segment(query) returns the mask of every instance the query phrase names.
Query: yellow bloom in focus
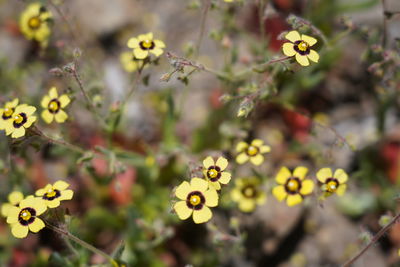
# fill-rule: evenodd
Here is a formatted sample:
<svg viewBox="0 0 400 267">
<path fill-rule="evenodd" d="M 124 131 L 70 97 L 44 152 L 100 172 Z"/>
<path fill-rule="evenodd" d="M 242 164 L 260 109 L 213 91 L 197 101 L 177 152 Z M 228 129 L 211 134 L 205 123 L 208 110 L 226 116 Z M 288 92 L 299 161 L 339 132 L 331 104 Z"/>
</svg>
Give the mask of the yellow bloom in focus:
<svg viewBox="0 0 400 267">
<path fill-rule="evenodd" d="M 47 207 L 52 208 L 58 207 L 60 205 L 60 201 L 64 200 L 68 200 L 72 199 L 73 195 L 73 191 L 69 189 L 67 190 L 69 186 L 69 184 L 63 181 L 58 181 L 52 185 L 50 184 L 46 185 L 44 188 L 40 189 L 35 192 L 35 195 L 42 198 L 47 206 Z"/>
<path fill-rule="evenodd" d="M 42 4 L 38 3 L 33 3 L 28 5 L 26 9 L 22 12 L 20 19 L 20 23 L 19 21 L 21 31 L 25 36 L 28 40 L 34 40 L 38 42 L 43 46 L 47 46 L 47 43 L 51 32 L 50 30 L 49 23 L 52 18 L 51 12 L 46 9 Z"/>
<path fill-rule="evenodd" d="M 7 120 L 5 127 L 6 135 L 11 135 L 12 138 L 18 138 L 24 136 L 26 132 L 26 129 L 30 127 L 36 120 L 36 117 L 32 115 L 36 111 L 36 107 L 30 106 L 23 104 L 16 107 L 11 119 Z"/>
<path fill-rule="evenodd" d="M 139 35 L 137 38 L 133 37 L 129 39 L 127 45 L 128 47 L 133 49 L 133 53 L 136 58 L 139 59 L 144 59 L 149 56 L 149 53 L 151 53 L 158 57 L 163 53 L 163 48 L 165 48 L 165 44 L 160 40 L 154 40 L 153 37 L 153 33 L 149 32 L 151 33 L 143 34 Z"/>
<path fill-rule="evenodd" d="M 340 196 L 342 196 L 345 192 L 347 188 L 346 181 L 348 180 L 348 176 L 346 172 L 342 169 L 338 169 L 333 173 L 331 169 L 329 168 L 322 168 L 316 174 L 318 181 L 322 183 L 321 189 L 324 193 L 324 197 L 327 197 L 335 193 Z"/>
<path fill-rule="evenodd" d="M 144 61 L 140 59 L 137 59 L 132 52 L 122 52 L 120 56 L 120 61 L 125 71 L 129 72 L 133 72 L 144 67 Z"/>
<path fill-rule="evenodd" d="M 22 238 L 26 237 L 29 231 L 36 233 L 46 226 L 44 223 L 38 216 L 44 213 L 47 208 L 44 200 L 30 196 L 29 196 L 20 202 L 19 207 L 12 206 L 8 211 L 7 221 L 10 225 L 12 234 L 18 238 Z"/>
<path fill-rule="evenodd" d="M 303 201 L 304 196 L 308 195 L 312 193 L 314 188 L 314 182 L 309 179 L 305 179 L 308 171 L 307 167 L 299 166 L 291 173 L 288 168 L 282 166 L 275 179 L 279 186 L 274 187 L 272 192 L 275 197 L 280 201 L 285 200 L 288 206 L 293 206 L 298 204 Z"/>
<path fill-rule="evenodd" d="M 243 178 L 235 180 L 235 187 L 230 193 L 232 200 L 239 204 L 239 209 L 244 212 L 250 212 L 254 211 L 257 205 L 263 205 L 266 201 L 266 194 L 261 188 L 261 179 L 254 177 L 249 178 Z"/>
<path fill-rule="evenodd" d="M 6 102 L 3 108 L 0 108 L 0 130 L 5 130 L 7 123 L 7 121 L 11 119 L 14 113 L 15 109 L 18 106 L 19 100 L 17 99 L 12 100 L 14 101 Z"/>
<path fill-rule="evenodd" d="M 14 206 L 18 206 L 21 201 L 22 201 L 24 197 L 22 193 L 18 191 L 13 191 L 8 195 L 8 199 L 9 203 L 6 203 L 1 206 L 1 213 L 3 217 L 7 217 L 9 209 Z"/>
<path fill-rule="evenodd" d="M 42 111 L 41 116 L 44 121 L 48 124 L 49 124 L 54 120 L 58 123 L 62 123 L 66 121 L 68 117 L 67 113 L 63 110 L 70 102 L 70 98 L 65 94 L 58 96 L 58 93 L 56 87 L 52 87 L 50 90 L 48 95 L 46 95 L 42 98 L 41 105 L 45 110 Z"/>
<path fill-rule="evenodd" d="M 190 184 L 186 181 L 181 183 L 177 188 L 175 192 L 176 197 L 180 199 L 181 201 L 176 202 L 173 207 L 178 216 L 182 221 L 188 218 L 193 214 L 193 219 L 196 224 L 204 223 L 210 220 L 212 216 L 212 213 L 209 207 L 216 207 L 218 204 L 218 196 L 217 191 L 213 188 L 209 188 L 209 184 L 206 180 L 198 178 L 191 178 Z"/>
<path fill-rule="evenodd" d="M 303 34 L 300 36 L 299 32 L 295 31 L 291 31 L 284 37 L 291 42 L 283 43 L 283 52 L 285 55 L 290 57 L 295 56 L 296 60 L 299 64 L 303 66 L 307 66 L 310 64 L 309 61 L 310 60 L 314 62 L 319 62 L 319 54 L 315 50 L 309 49 L 318 42 L 315 38 Z"/>
<path fill-rule="evenodd" d="M 251 163 L 255 165 L 259 165 L 263 163 L 264 159 L 264 157 L 262 154 L 270 152 L 271 150 L 270 146 L 264 145 L 264 141 L 260 139 L 255 139 L 251 142 L 250 146 L 248 143 L 244 142 L 239 142 L 236 147 L 236 151 L 239 153 L 236 158 L 237 163 L 242 164 L 250 160 Z"/>
<path fill-rule="evenodd" d="M 216 189 L 216 190 L 220 190 L 221 189 L 221 185 L 219 184 L 228 184 L 231 179 L 231 175 L 230 173 L 225 171 L 225 170 L 228 165 L 228 160 L 223 157 L 219 157 L 216 162 L 215 162 L 211 156 L 210 156 L 203 160 L 203 165 L 204 167 L 203 172 L 205 177 L 209 182 L 210 186 Z"/>
</svg>

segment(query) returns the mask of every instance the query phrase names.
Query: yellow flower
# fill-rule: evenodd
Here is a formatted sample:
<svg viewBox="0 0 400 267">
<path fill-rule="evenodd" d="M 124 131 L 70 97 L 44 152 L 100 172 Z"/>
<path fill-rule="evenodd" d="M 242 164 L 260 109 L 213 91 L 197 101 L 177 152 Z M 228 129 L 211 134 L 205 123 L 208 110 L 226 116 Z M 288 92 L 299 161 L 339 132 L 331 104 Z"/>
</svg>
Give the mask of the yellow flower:
<svg viewBox="0 0 400 267">
<path fill-rule="evenodd" d="M 29 231 L 36 233 L 46 226 L 44 223 L 38 216 L 44 213 L 47 208 L 44 200 L 30 196 L 29 196 L 20 202 L 19 207 L 12 206 L 8 211 L 7 221 L 10 225 L 12 234 L 18 238 L 22 238 L 26 237 Z"/>
<path fill-rule="evenodd" d="M 212 213 L 209 207 L 216 207 L 218 204 L 218 196 L 217 191 L 213 188 L 209 188 L 209 184 L 206 180 L 198 178 L 191 178 L 190 184 L 186 181 L 181 183 L 177 188 L 175 192 L 176 197 L 180 199 L 181 201 L 176 202 L 173 207 L 178 216 L 182 220 L 189 218 L 193 213 L 193 219 L 196 224 L 207 222 L 212 218 Z"/>
<path fill-rule="evenodd" d="M 288 206 L 293 206 L 298 204 L 303 201 L 304 196 L 308 195 L 312 193 L 314 188 L 314 182 L 309 179 L 305 179 L 308 171 L 307 167 L 299 166 L 294 170 L 293 175 L 287 167 L 282 167 L 276 176 L 275 180 L 279 185 L 273 188 L 273 194 L 279 201 L 286 200 Z"/>
<path fill-rule="evenodd" d="M 18 105 L 19 101 L 18 99 L 14 99 L 13 101 L 7 102 L 5 103 L 4 108 L 0 108 L 0 130 L 5 130 L 6 124 L 7 126 L 7 121 L 11 119 L 14 113 L 15 109 Z"/>
<path fill-rule="evenodd" d="M 41 45 L 46 46 L 51 32 L 50 30 L 49 23 L 52 18 L 51 12 L 46 9 L 42 4 L 38 3 L 33 3 L 28 5 L 26 9 L 22 12 L 20 19 L 20 27 L 21 31 L 25 36 L 28 40 L 34 40 L 40 43 Z"/>
<path fill-rule="evenodd" d="M 30 127 L 36 120 L 36 116 L 32 116 L 36 109 L 35 107 L 26 105 L 27 104 L 23 104 L 16 107 L 14 112 L 12 118 L 8 120 L 5 126 L 6 135 L 11 135 L 12 138 L 17 138 L 21 137 L 25 135 L 26 131 L 25 129 Z"/>
<path fill-rule="evenodd" d="M 333 194 L 333 193 L 337 193 L 337 195 L 342 196 L 345 192 L 347 188 L 347 185 L 345 184 L 348 179 L 348 175 L 346 173 L 343 169 L 337 169 L 333 174 L 331 169 L 329 168 L 322 168 L 316 174 L 318 181 L 322 183 L 321 189 L 324 193 L 324 196 L 327 197 Z"/>
<path fill-rule="evenodd" d="M 285 55 L 290 57 L 295 56 L 296 60 L 300 65 L 305 66 L 309 66 L 309 59 L 314 62 L 319 62 L 319 55 L 315 50 L 309 49 L 318 41 L 314 38 L 303 34 L 300 36 L 299 32 L 295 31 L 291 31 L 284 37 L 291 42 L 283 43 L 283 52 Z"/>
<path fill-rule="evenodd" d="M 254 177 L 249 178 L 243 178 L 235 180 L 235 188 L 230 192 L 232 200 L 239 204 L 239 209 L 244 212 L 253 212 L 257 205 L 263 205 L 266 201 L 266 194 L 261 188 L 261 179 Z"/>
<path fill-rule="evenodd" d="M 69 97 L 65 94 L 58 96 L 57 90 L 56 87 L 52 87 L 50 90 L 48 95 L 46 95 L 42 98 L 41 105 L 45 110 L 42 111 L 41 116 L 44 121 L 48 124 L 49 124 L 54 120 L 54 118 L 57 123 L 61 123 L 65 122 L 68 117 L 67 113 L 63 110 L 70 102 L 70 101 Z"/>
<path fill-rule="evenodd" d="M 127 45 L 128 47 L 133 49 L 133 53 L 136 58 L 139 59 L 144 59 L 149 56 L 149 52 L 153 54 L 157 57 L 158 57 L 163 53 L 163 49 L 161 48 L 165 48 L 165 44 L 160 40 L 153 40 L 153 33 L 149 33 L 140 35 L 136 38 L 133 37 L 129 39 Z"/>
<path fill-rule="evenodd" d="M 137 59 L 132 52 L 122 52 L 120 56 L 120 61 L 125 71 L 129 72 L 133 72 L 144 67 L 144 61 L 140 59 Z"/>
<path fill-rule="evenodd" d="M 264 141 L 259 139 L 255 139 L 251 142 L 250 146 L 248 143 L 244 142 L 239 142 L 236 147 L 236 151 L 239 152 L 239 153 L 236 158 L 237 163 L 242 164 L 248 161 L 248 160 L 255 165 L 259 165 L 263 163 L 265 157 L 261 154 L 267 153 L 271 151 L 270 147 L 266 145 L 264 145 Z"/>
<path fill-rule="evenodd" d="M 215 163 L 213 159 L 213 158 L 210 156 L 203 160 L 203 164 L 204 168 L 203 171 L 204 175 L 209 182 L 209 185 L 217 190 L 221 190 L 221 185 L 219 184 L 228 184 L 231 179 L 231 174 L 225 171 L 224 171 L 228 165 L 228 160 L 223 157 L 219 157 Z"/>
<path fill-rule="evenodd" d="M 69 187 L 69 184 L 63 181 L 58 181 L 52 185 L 50 184 L 46 185 L 44 188 L 40 189 L 35 192 L 35 195 L 42 198 L 47 206 L 47 207 L 52 208 L 58 207 L 60 205 L 60 201 L 64 200 L 68 200 L 72 199 L 73 195 L 73 191 L 69 189 L 65 190 Z"/>
<path fill-rule="evenodd" d="M 13 191 L 8 195 L 8 199 L 9 203 L 6 203 L 1 206 L 1 213 L 3 217 L 7 217 L 9 209 L 14 206 L 18 206 L 21 201 L 24 197 L 22 193 L 18 191 Z"/>
</svg>

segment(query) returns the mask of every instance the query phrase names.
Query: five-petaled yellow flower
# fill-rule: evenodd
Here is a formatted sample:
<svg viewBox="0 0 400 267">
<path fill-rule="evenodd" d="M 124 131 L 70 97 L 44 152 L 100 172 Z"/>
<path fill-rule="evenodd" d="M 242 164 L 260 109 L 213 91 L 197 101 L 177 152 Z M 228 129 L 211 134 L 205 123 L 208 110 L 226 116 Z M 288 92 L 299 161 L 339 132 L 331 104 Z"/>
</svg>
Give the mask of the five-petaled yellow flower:
<svg viewBox="0 0 400 267">
<path fill-rule="evenodd" d="M 230 193 L 232 200 L 239 204 L 239 209 L 244 212 L 253 212 L 257 205 L 263 205 L 266 201 L 266 193 L 262 190 L 261 185 L 261 180 L 256 177 L 251 177 L 249 178 L 241 178 L 235 180 L 235 187 Z"/>
<path fill-rule="evenodd" d="M 287 167 L 282 167 L 276 176 L 275 180 L 279 185 L 273 188 L 272 194 L 280 201 L 286 199 L 287 205 L 292 206 L 299 204 L 303 201 L 304 196 L 311 194 L 314 188 L 314 182 L 309 179 L 305 179 L 308 171 L 307 167 L 299 166 L 294 170 L 293 175 Z"/>
<path fill-rule="evenodd" d="M 154 40 L 153 38 L 153 34 L 151 31 L 150 33 L 144 34 L 139 35 L 137 38 L 133 37 L 129 39 L 127 45 L 128 47 L 133 49 L 133 53 L 136 58 L 139 59 L 144 59 L 149 56 L 149 53 L 151 53 L 158 57 L 163 53 L 163 48 L 165 48 L 165 43 L 160 40 Z"/>
<path fill-rule="evenodd" d="M 1 208 L 1 212 L 2 216 L 7 217 L 9 209 L 14 206 L 18 206 L 19 204 L 24 198 L 23 194 L 19 191 L 12 191 L 8 196 L 8 200 L 9 202 L 2 205 Z"/>
<path fill-rule="evenodd" d="M 120 56 L 120 61 L 125 71 L 129 72 L 133 72 L 137 70 L 139 70 L 144 67 L 144 60 L 140 59 L 137 59 L 132 52 L 122 52 Z"/>
<path fill-rule="evenodd" d="M 331 169 L 329 168 L 322 168 L 316 174 L 318 181 L 322 183 L 321 189 L 324 193 L 324 197 L 327 197 L 333 194 L 333 193 L 337 193 L 337 195 L 342 196 L 345 192 L 347 187 L 346 182 L 348 180 L 348 176 L 346 172 L 342 169 L 338 169 L 333 173 Z"/>
<path fill-rule="evenodd" d="M 42 199 L 31 196 L 28 196 L 19 203 L 19 207 L 13 206 L 9 208 L 7 217 L 7 221 L 10 225 L 12 234 L 18 238 L 22 238 L 26 237 L 29 231 L 36 233 L 46 226 L 44 223 L 38 216 L 44 213 L 47 208 L 44 200 Z"/>
<path fill-rule="evenodd" d="M 264 157 L 262 154 L 270 152 L 271 150 L 270 146 L 264 145 L 264 141 L 260 139 L 255 139 L 251 142 L 250 146 L 248 143 L 244 142 L 243 141 L 238 143 L 236 147 L 236 151 L 239 153 L 236 158 L 237 163 L 242 164 L 248 161 L 248 160 L 255 165 L 259 165 L 263 163 L 264 159 Z"/>
<path fill-rule="evenodd" d="M 33 115 L 36 110 L 36 108 L 32 106 L 29 106 L 25 104 L 23 104 L 16 107 L 11 119 L 7 120 L 7 122 L 5 126 L 6 135 L 11 135 L 12 138 L 18 138 L 24 136 L 26 132 L 26 128 L 28 128 L 36 121 L 36 117 L 34 116 Z"/>
<path fill-rule="evenodd" d="M 231 179 L 231 175 L 230 173 L 225 171 L 228 165 L 228 160 L 223 157 L 219 157 L 216 162 L 215 162 L 211 156 L 208 156 L 207 158 L 203 160 L 203 165 L 204 167 L 203 172 L 205 177 L 209 182 L 210 186 L 216 189 L 216 190 L 220 190 L 221 189 L 221 185 L 219 184 L 228 184 Z"/>
<path fill-rule="evenodd" d="M 315 50 L 309 49 L 318 41 L 314 38 L 303 34 L 300 36 L 299 32 L 295 31 L 291 31 L 286 34 L 285 38 L 290 41 L 283 44 L 283 52 L 285 55 L 290 57 L 295 56 L 296 60 L 300 65 L 305 66 L 309 66 L 309 59 L 314 62 L 319 62 L 319 55 Z"/>
<path fill-rule="evenodd" d="M 56 87 L 52 87 L 49 92 L 49 94 L 44 96 L 41 102 L 41 105 L 45 110 L 42 111 L 41 116 L 44 121 L 48 124 L 50 124 L 54 119 L 57 123 L 61 123 L 65 122 L 68 117 L 67 113 L 63 110 L 70 102 L 70 101 L 69 97 L 65 94 L 58 96 L 58 93 Z"/>
<path fill-rule="evenodd" d="M 47 207 L 52 208 L 58 207 L 60 205 L 60 201 L 72 199 L 73 195 L 73 191 L 69 189 L 67 190 L 69 186 L 69 184 L 63 181 L 58 181 L 52 185 L 50 184 L 46 185 L 44 188 L 40 189 L 35 192 L 35 195 L 42 198 L 45 202 L 47 206 Z"/>
<path fill-rule="evenodd" d="M 174 205 L 174 209 L 180 219 L 184 220 L 188 218 L 193 214 L 193 218 L 194 222 L 198 224 L 207 222 L 211 219 L 212 213 L 209 207 L 216 207 L 218 204 L 218 195 L 216 190 L 211 187 L 209 189 L 209 184 L 206 180 L 198 178 L 191 178 L 190 184 L 186 181 L 181 183 L 177 188 L 175 192 L 176 197 L 182 200 L 177 202 Z"/>
<path fill-rule="evenodd" d="M 14 101 L 6 102 L 3 108 L 0 108 L 0 130 L 5 130 L 7 123 L 7 121 L 11 119 L 14 113 L 15 109 L 18 106 L 19 100 L 17 99 L 12 100 Z"/>
<path fill-rule="evenodd" d="M 43 46 L 47 46 L 47 44 L 51 31 L 49 25 L 52 18 L 51 12 L 46 9 L 42 4 L 38 3 L 33 3 L 28 5 L 21 15 L 20 20 L 20 27 L 21 31 L 25 36 L 28 40 L 34 40 L 38 42 Z"/>
</svg>

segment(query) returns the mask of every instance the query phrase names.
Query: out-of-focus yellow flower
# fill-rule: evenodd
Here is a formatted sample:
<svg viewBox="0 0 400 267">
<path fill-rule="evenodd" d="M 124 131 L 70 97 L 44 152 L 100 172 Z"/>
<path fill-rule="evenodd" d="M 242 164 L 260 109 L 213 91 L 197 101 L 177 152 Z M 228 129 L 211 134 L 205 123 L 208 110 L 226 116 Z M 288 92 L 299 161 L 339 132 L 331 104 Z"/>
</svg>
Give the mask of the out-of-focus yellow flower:
<svg viewBox="0 0 400 267">
<path fill-rule="evenodd" d="M 275 180 L 279 184 L 275 187 L 274 187 L 272 192 L 275 197 L 280 201 L 285 200 L 288 206 L 293 206 L 298 204 L 303 201 L 304 196 L 308 195 L 312 193 L 314 188 L 314 182 L 309 179 L 305 179 L 308 171 L 307 167 L 299 166 L 293 171 L 293 175 L 287 167 L 282 167 L 276 176 Z"/>
<path fill-rule="evenodd" d="M 203 160 L 203 165 L 204 167 L 203 172 L 205 177 L 209 182 L 210 186 L 216 189 L 216 190 L 220 190 L 221 189 L 221 185 L 219 184 L 228 184 L 231 179 L 231 175 L 230 173 L 225 171 L 228 165 L 228 160 L 223 157 L 219 157 L 216 162 L 215 162 L 211 156 L 210 156 Z"/>
<path fill-rule="evenodd" d="M 125 71 L 129 72 L 133 72 L 144 67 L 144 60 L 140 59 L 137 59 L 132 52 L 128 52 L 128 51 L 120 54 L 120 61 Z"/>
<path fill-rule="evenodd" d="M 41 116 L 44 121 L 48 124 L 49 124 L 54 120 L 58 123 L 62 123 L 66 121 L 68 117 L 67 113 L 63 110 L 70 102 L 70 98 L 65 94 L 58 96 L 58 93 L 56 87 L 52 87 L 50 90 L 48 95 L 46 95 L 42 98 L 41 105 L 45 110 L 42 111 Z"/>
<path fill-rule="evenodd" d="M 0 130 L 5 130 L 6 125 L 8 120 L 12 119 L 15 109 L 18 105 L 19 101 L 18 99 L 15 99 L 9 102 L 6 102 L 3 108 L 0 108 Z"/>
<path fill-rule="evenodd" d="M 212 218 L 212 213 L 209 207 L 214 207 L 218 205 L 218 196 L 217 192 L 213 187 L 209 188 L 209 184 L 206 180 L 198 178 L 191 178 L 190 184 L 186 181 L 181 183 L 177 188 L 175 192 L 176 197 L 182 201 L 175 202 L 174 209 L 180 219 L 184 220 L 188 218 L 193 214 L 193 221 L 197 224 L 204 223 L 208 221 Z"/>
<path fill-rule="evenodd" d="M 239 209 L 244 212 L 250 212 L 254 211 L 257 205 L 263 205 L 266 201 L 266 192 L 262 191 L 261 184 L 261 179 L 254 177 L 248 178 L 241 178 L 235 180 L 235 187 L 230 193 L 232 200 L 239 204 Z"/>
<path fill-rule="evenodd" d="M 29 106 L 25 104 L 23 104 L 16 107 L 11 119 L 7 120 L 6 123 L 5 127 L 6 135 L 11 135 L 12 138 L 18 138 L 24 136 L 26 132 L 26 128 L 28 128 L 36 121 L 36 117 L 34 116 L 33 115 L 36 110 L 36 108 L 32 106 Z"/>
<path fill-rule="evenodd" d="M 318 181 L 322 183 L 321 189 L 324 193 L 324 197 L 327 197 L 335 193 L 340 196 L 342 196 L 345 192 L 347 188 L 346 181 L 348 180 L 348 176 L 346 172 L 342 169 L 338 169 L 333 173 L 331 169 L 329 168 L 322 168 L 316 174 Z"/>
<path fill-rule="evenodd" d="M 22 12 L 20 19 L 20 27 L 21 31 L 25 36 L 28 40 L 34 40 L 38 42 L 43 46 L 47 46 L 48 40 L 51 33 L 50 29 L 49 24 L 52 18 L 51 12 L 46 9 L 42 4 L 38 3 L 33 3 L 28 5 L 26 9 Z"/>
<path fill-rule="evenodd" d="M 69 186 L 69 184 L 63 181 L 58 181 L 52 185 L 50 184 L 46 185 L 44 188 L 40 189 L 35 192 L 35 195 L 42 198 L 45 202 L 47 206 L 47 207 L 52 208 L 58 207 L 60 205 L 60 201 L 72 199 L 73 195 L 73 191 L 69 189 L 67 190 Z"/>
<path fill-rule="evenodd" d="M 236 151 L 239 153 L 236 158 L 237 163 L 242 164 L 248 161 L 248 160 L 255 165 L 259 165 L 263 163 L 264 159 L 264 157 L 262 154 L 270 152 L 271 150 L 270 146 L 264 145 L 264 141 L 260 139 L 255 139 L 251 142 L 250 146 L 248 143 L 244 142 L 243 141 L 238 143 L 236 147 Z"/>
<path fill-rule="evenodd" d="M 10 225 L 12 234 L 18 238 L 22 238 L 26 237 L 29 231 L 36 233 L 46 226 L 44 223 L 38 216 L 44 213 L 47 208 L 44 200 L 31 196 L 29 196 L 20 202 L 19 207 L 13 206 L 9 208 L 7 217 L 7 221 Z"/>
<path fill-rule="evenodd" d="M 137 38 L 133 37 L 129 39 L 127 45 L 128 47 L 133 49 L 133 53 L 136 58 L 139 59 L 144 59 L 149 56 L 149 53 L 151 53 L 158 57 L 162 54 L 163 54 L 163 48 L 165 48 L 165 43 L 160 40 L 154 40 L 153 38 L 153 34 L 151 31 L 150 33 L 144 34 L 139 35 Z"/>
<path fill-rule="evenodd" d="M 21 201 L 22 201 L 24 197 L 22 193 L 19 191 L 12 191 L 8 196 L 8 203 L 4 203 L 1 207 L 1 213 L 3 217 L 7 217 L 9 209 L 14 206 L 18 206 Z"/>
<path fill-rule="evenodd" d="M 305 66 L 309 66 L 309 59 L 314 62 L 319 62 L 319 54 L 315 50 L 309 49 L 318 42 L 315 38 L 303 34 L 300 36 L 299 32 L 295 31 L 291 31 L 286 34 L 285 38 L 290 41 L 283 44 L 282 50 L 285 55 L 290 57 L 295 56 L 296 60 L 300 65 Z"/>
</svg>

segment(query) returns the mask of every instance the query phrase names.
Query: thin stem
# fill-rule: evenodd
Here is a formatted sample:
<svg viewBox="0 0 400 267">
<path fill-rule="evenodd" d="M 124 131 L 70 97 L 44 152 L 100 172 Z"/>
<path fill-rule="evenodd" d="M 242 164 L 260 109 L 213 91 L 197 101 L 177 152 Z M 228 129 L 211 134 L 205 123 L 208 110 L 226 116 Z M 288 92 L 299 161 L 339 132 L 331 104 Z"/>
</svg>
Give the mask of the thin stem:
<svg viewBox="0 0 400 267">
<path fill-rule="evenodd" d="M 386 13 L 386 0 L 381 0 L 382 7 L 383 23 L 383 30 L 382 43 L 382 47 L 385 48 L 387 43 L 387 17 L 385 13 Z"/>
<path fill-rule="evenodd" d="M 384 227 L 375 235 L 367 245 L 352 258 L 342 265 L 342 267 L 348 267 L 352 264 L 358 259 L 375 243 L 400 219 L 400 213 L 399 213 Z"/>
<path fill-rule="evenodd" d="M 201 45 L 204 34 L 205 28 L 205 24 L 208 12 L 211 6 L 211 0 L 204 0 L 204 7 L 201 19 L 200 31 L 196 47 L 196 55 L 199 55 Z"/>
<path fill-rule="evenodd" d="M 261 42 L 264 46 L 266 33 L 265 28 L 265 21 L 264 17 L 265 9 L 265 0 L 259 0 L 258 7 L 259 5 L 259 23 L 261 38 Z"/>
<path fill-rule="evenodd" d="M 73 241 L 79 244 L 83 247 L 89 250 L 94 253 L 99 255 L 106 259 L 114 266 L 118 266 L 117 262 L 114 259 L 104 252 L 98 249 L 92 245 L 84 241 L 70 233 L 68 230 L 62 229 L 52 225 L 47 222 L 46 221 L 46 226 L 50 229 L 56 232 Z"/>
</svg>

